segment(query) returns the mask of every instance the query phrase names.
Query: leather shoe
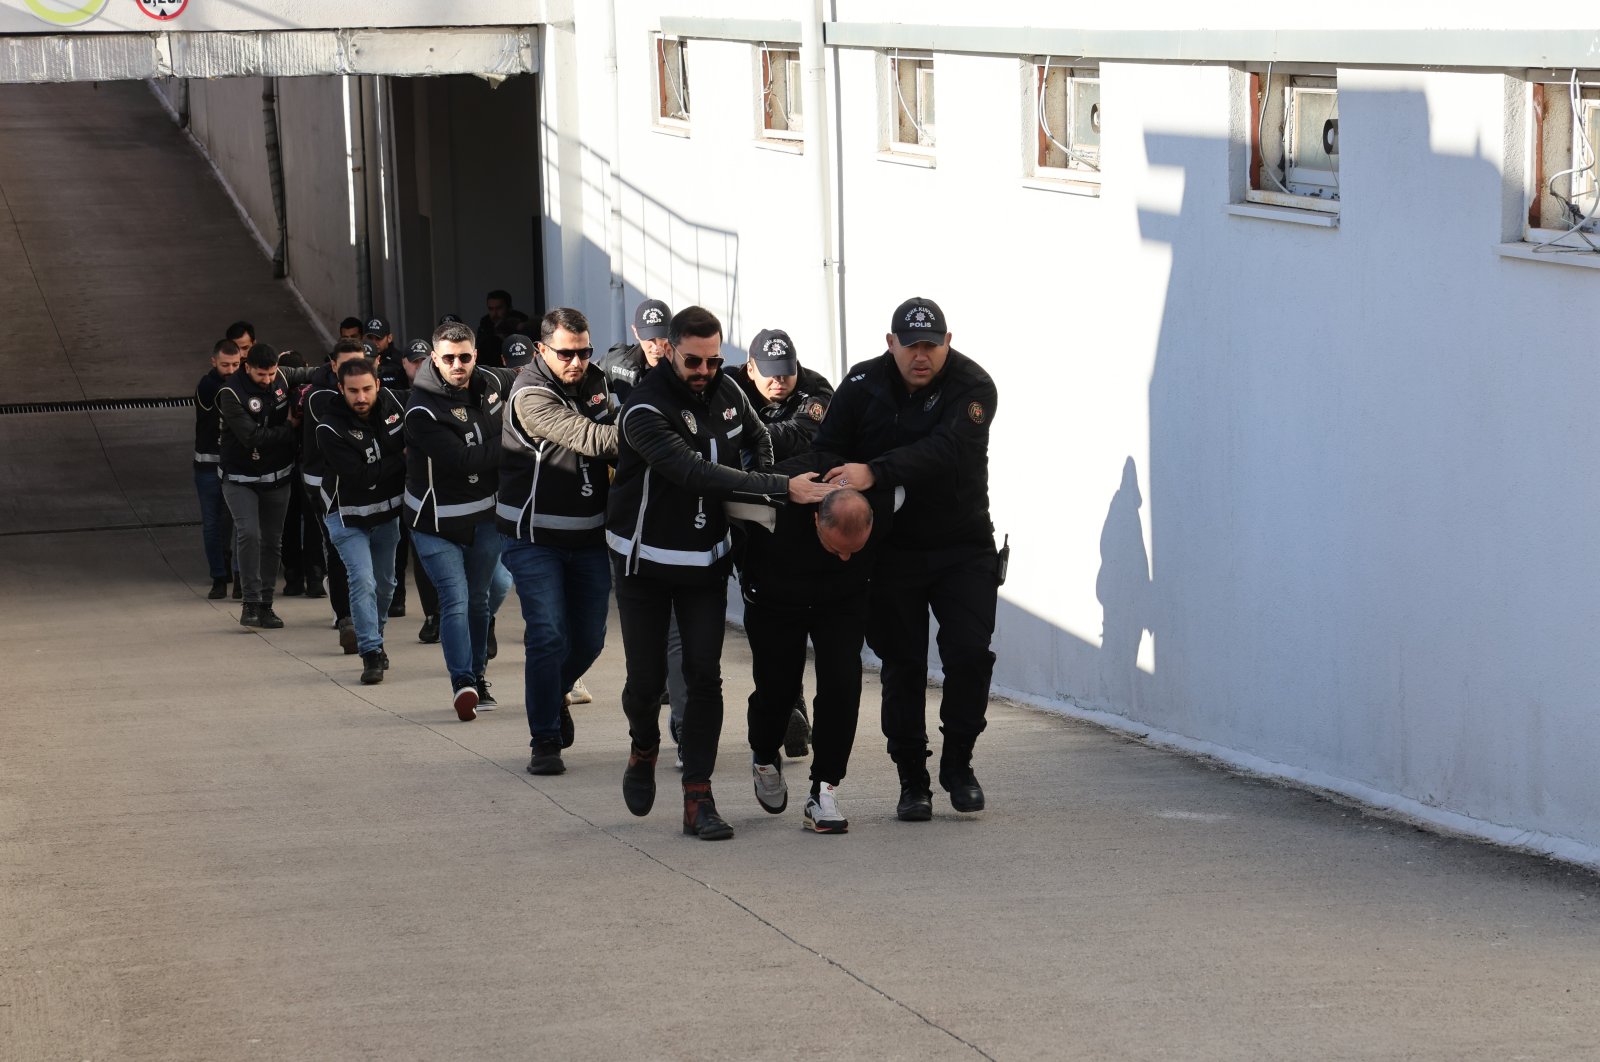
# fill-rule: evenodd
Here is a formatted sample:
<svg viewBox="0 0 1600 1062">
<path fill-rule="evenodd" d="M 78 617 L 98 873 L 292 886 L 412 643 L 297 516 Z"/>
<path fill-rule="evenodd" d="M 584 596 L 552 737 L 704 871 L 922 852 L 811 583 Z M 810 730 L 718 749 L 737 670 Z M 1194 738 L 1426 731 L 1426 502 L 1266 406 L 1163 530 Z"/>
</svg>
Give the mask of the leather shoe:
<svg viewBox="0 0 1600 1062">
<path fill-rule="evenodd" d="M 969 813 L 984 810 L 985 806 L 984 793 L 970 766 L 958 768 L 941 769 L 939 776 L 940 785 L 948 792 L 952 806 L 958 812 Z"/>
<path fill-rule="evenodd" d="M 696 836 L 703 840 L 716 840 L 731 839 L 734 834 L 733 828 L 718 814 L 710 787 L 708 783 L 684 783 L 684 817 L 683 832 L 687 835 Z"/>
<path fill-rule="evenodd" d="M 629 811 L 636 816 L 646 816 L 652 808 L 656 793 L 654 773 L 660 744 L 648 750 L 641 750 L 630 745 L 630 756 L 624 772 L 622 786 L 624 799 Z"/>
</svg>

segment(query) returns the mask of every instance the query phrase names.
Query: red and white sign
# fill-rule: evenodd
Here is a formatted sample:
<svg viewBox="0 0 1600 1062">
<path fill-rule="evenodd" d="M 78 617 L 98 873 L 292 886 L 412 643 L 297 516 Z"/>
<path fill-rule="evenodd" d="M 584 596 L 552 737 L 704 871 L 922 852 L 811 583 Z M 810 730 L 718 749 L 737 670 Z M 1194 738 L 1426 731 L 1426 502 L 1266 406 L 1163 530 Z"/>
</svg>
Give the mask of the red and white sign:
<svg viewBox="0 0 1600 1062">
<path fill-rule="evenodd" d="M 136 0 L 137 5 L 147 16 L 159 21 L 170 21 L 177 18 L 187 6 L 189 0 Z"/>
</svg>

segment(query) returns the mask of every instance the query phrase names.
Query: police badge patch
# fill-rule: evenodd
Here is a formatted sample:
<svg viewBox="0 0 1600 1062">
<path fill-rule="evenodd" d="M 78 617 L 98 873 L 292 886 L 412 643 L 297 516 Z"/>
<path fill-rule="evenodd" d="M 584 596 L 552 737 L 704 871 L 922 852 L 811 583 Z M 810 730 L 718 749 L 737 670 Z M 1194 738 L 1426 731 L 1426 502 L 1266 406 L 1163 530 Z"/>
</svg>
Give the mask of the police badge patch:
<svg viewBox="0 0 1600 1062">
<path fill-rule="evenodd" d="M 812 400 L 805 408 L 806 415 L 815 421 L 821 422 L 825 414 L 825 408 L 821 402 L 817 400 Z"/>
<path fill-rule="evenodd" d="M 261 411 L 262 407 L 261 399 L 253 397 L 248 400 L 248 406 L 251 412 L 255 413 Z"/>
<path fill-rule="evenodd" d="M 698 425 L 695 417 L 689 410 L 682 410 L 681 415 L 683 420 L 691 434 L 698 434 Z"/>
<path fill-rule="evenodd" d="M 724 420 L 731 421 L 735 419 L 737 415 L 737 410 L 731 406 L 722 410 L 722 416 Z"/>
<path fill-rule="evenodd" d="M 454 417 L 464 423 L 469 419 L 466 411 L 463 407 L 452 407 L 451 412 Z"/>
<path fill-rule="evenodd" d="M 349 432 L 352 438 L 359 441 L 364 439 L 364 434 L 361 430 L 353 429 Z"/>
<path fill-rule="evenodd" d="M 975 424 L 981 424 L 985 421 L 986 413 L 984 407 L 979 403 L 975 401 L 970 403 L 967 408 L 967 414 L 970 420 Z"/>
</svg>

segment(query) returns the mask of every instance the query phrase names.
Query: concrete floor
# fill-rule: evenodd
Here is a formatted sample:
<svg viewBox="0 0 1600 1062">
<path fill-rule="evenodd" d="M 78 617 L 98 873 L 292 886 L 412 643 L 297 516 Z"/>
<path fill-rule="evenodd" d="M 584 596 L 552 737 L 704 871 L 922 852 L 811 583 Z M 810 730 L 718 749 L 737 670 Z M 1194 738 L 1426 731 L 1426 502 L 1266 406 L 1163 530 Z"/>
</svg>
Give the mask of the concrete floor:
<svg viewBox="0 0 1600 1062">
<path fill-rule="evenodd" d="M 490 670 L 505 708 L 464 725 L 450 712 L 439 649 L 414 642 L 416 615 L 395 624 L 388 681 L 364 688 L 333 640 L 325 601 L 280 600 L 284 631 L 247 633 L 232 602 L 208 603 L 197 528 L 152 526 L 193 518 L 184 418 L 169 411 L 0 417 L 0 1059 L 1050 1058 L 1097 1059 L 1574 1059 L 1600 1057 L 1600 881 L 1584 871 L 1435 836 L 1169 754 L 1048 714 L 995 703 L 977 761 L 991 810 L 959 817 L 940 796 L 933 823 L 895 822 L 896 779 L 876 733 L 872 684 L 844 799 L 851 834 L 819 838 L 800 829 L 800 804 L 768 817 L 751 796 L 741 735 L 750 664 L 741 636 L 730 633 L 723 666 L 728 710 L 717 793 L 739 836 L 714 845 L 681 836 L 670 766 L 654 815 L 635 820 L 619 798 L 626 737 L 617 697 L 623 678 L 616 638 L 587 680 L 597 703 L 578 710 L 578 737 L 561 778 L 528 777 L 514 612 L 500 626 L 506 653 Z M 293 311 L 181 138 L 161 125 L 139 86 L 0 89 L 0 316 L 0 363 L 18 400 L 112 393 L 129 366 L 150 372 L 150 394 L 181 393 L 203 369 L 203 337 L 240 314 L 286 321 Z M 103 139 L 124 171 L 159 173 L 187 197 L 213 196 L 197 230 L 236 261 L 223 281 L 201 246 L 165 249 L 191 300 L 174 310 L 108 248 L 154 245 L 170 204 L 96 213 L 109 184 L 75 177 L 100 166 Z M 61 325 L 110 313 L 145 361 L 111 358 Z M 10 147 L 22 136 L 49 167 L 29 166 Z M 78 289 L 62 277 L 74 261 L 97 281 Z"/>
</svg>

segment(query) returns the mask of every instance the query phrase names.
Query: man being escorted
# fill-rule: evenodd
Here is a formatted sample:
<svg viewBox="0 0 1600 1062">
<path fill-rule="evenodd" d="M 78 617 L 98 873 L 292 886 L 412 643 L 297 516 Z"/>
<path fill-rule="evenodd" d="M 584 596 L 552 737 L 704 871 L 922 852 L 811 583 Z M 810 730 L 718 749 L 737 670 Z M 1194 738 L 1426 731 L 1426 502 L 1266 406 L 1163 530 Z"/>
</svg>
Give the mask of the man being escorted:
<svg viewBox="0 0 1600 1062">
<path fill-rule="evenodd" d="M 755 794 L 764 809 L 775 814 L 785 810 L 788 795 L 780 756 L 795 699 L 801 693 L 808 637 L 815 650 L 816 706 L 810 794 L 803 813 L 803 827 L 818 833 L 847 833 L 848 820 L 839 807 L 835 790 L 844 778 L 857 727 L 862 681 L 861 652 L 868 613 L 868 583 L 872 553 L 888 531 L 890 494 L 873 490 L 871 499 L 848 487 L 826 496 L 817 507 L 789 505 L 779 510 L 772 531 L 753 525 L 748 531 L 741 577 L 745 631 L 751 648 L 754 689 L 747 706 Z M 791 472 L 814 468 L 824 455 L 804 455 L 779 465 L 777 470 Z"/>
<path fill-rule="evenodd" d="M 527 771 L 538 776 L 564 773 L 561 750 L 574 742 L 573 722 L 564 700 L 576 680 L 595 662 L 604 645 L 611 581 L 604 531 L 609 482 L 607 462 L 617 455 L 617 431 L 603 372 L 593 364 L 588 320 L 577 309 L 557 308 L 542 317 L 537 352 L 512 385 L 503 431 L 497 525 L 504 536 L 502 560 L 515 581 L 525 620 L 525 694 L 532 752 Z M 518 343 L 515 336 L 505 347 L 509 359 Z"/>
<path fill-rule="evenodd" d="M 250 348 L 243 368 L 231 375 L 217 393 L 217 410 L 223 426 L 220 449 L 223 494 L 236 525 L 240 575 L 244 590 L 241 626 L 280 629 L 284 624 L 272 608 L 280 556 L 280 546 L 294 473 L 297 422 L 291 409 L 290 384 L 304 382 L 310 374 L 303 370 L 279 370 L 277 352 L 262 343 Z"/>
<path fill-rule="evenodd" d="M 622 792 L 632 814 L 646 815 L 655 797 L 654 769 L 660 746 L 659 700 L 666 681 L 668 619 L 675 614 L 681 634 L 687 701 L 681 728 L 685 833 L 708 840 L 730 839 L 734 830 L 718 813 L 710 787 L 723 715 L 720 667 L 732 539 L 722 502 L 733 499 L 765 504 L 818 501 L 832 489 L 816 481 L 815 473 L 790 478 L 769 471 L 742 471 L 742 450 L 753 450 L 757 469 L 771 465 L 770 437 L 735 383 L 721 372 L 721 325 L 715 316 L 701 307 L 689 307 L 671 318 L 667 367 L 647 373 L 633 389 L 619 416 L 619 459 L 606 522 L 628 671 L 621 700 L 630 724 L 631 749 Z"/>
<path fill-rule="evenodd" d="M 222 429 L 216 398 L 227 379 L 239 370 L 241 358 L 235 342 L 223 338 L 215 344 L 211 357 L 211 368 L 198 382 L 195 394 L 194 480 L 201 510 L 203 543 L 212 582 L 208 599 L 224 599 L 228 594 L 231 556 L 232 524 L 224 498 L 220 468 L 220 440 Z"/>
<path fill-rule="evenodd" d="M 370 685 L 381 682 L 389 661 L 383 647 L 383 631 L 394 586 L 394 572 L 405 481 L 403 408 L 392 392 L 380 386 L 374 364 L 358 356 L 338 363 L 339 401 L 324 402 L 318 412 L 315 441 L 323 460 L 320 495 L 327 533 L 347 572 L 349 606 L 363 666 L 360 682 Z"/>
<path fill-rule="evenodd" d="M 953 348 L 941 309 L 929 299 L 911 298 L 895 310 L 885 354 L 853 367 L 837 392 L 815 442 L 818 451 L 839 455 L 846 463 L 829 471 L 825 479 L 845 488 L 904 488 L 904 500 L 873 574 L 868 642 L 882 661 L 882 726 L 902 784 L 897 816 L 904 821 L 926 821 L 932 816 L 925 712 L 929 608 L 939 623 L 937 642 L 945 678 L 940 709 L 944 739 L 938 777 L 956 811 L 973 812 L 984 808 L 984 794 L 970 766 L 976 740 L 984 727 L 994 655 L 990 650 L 1002 564 L 995 548 L 988 499 L 988 439 L 998 400 L 995 385 L 982 367 Z"/>
<path fill-rule="evenodd" d="M 491 612 L 490 591 L 501 549 L 501 537 L 494 524 L 505 385 L 499 375 L 475 368 L 474 332 L 462 323 L 447 323 L 434 330 L 431 359 L 421 364 L 413 381 L 404 418 L 407 474 L 404 498 L 415 549 L 437 592 L 443 654 L 453 688 L 453 706 L 460 720 L 475 720 L 477 709 L 498 707 L 489 695 L 485 673 Z"/>
</svg>

